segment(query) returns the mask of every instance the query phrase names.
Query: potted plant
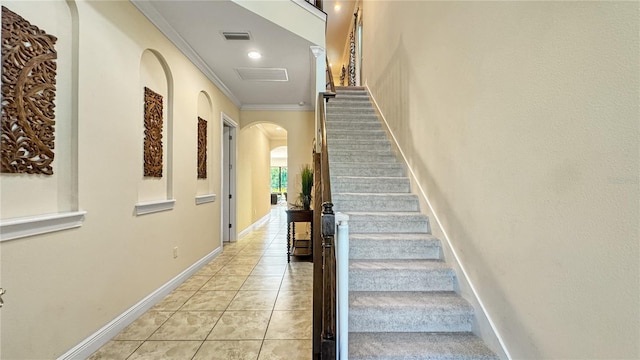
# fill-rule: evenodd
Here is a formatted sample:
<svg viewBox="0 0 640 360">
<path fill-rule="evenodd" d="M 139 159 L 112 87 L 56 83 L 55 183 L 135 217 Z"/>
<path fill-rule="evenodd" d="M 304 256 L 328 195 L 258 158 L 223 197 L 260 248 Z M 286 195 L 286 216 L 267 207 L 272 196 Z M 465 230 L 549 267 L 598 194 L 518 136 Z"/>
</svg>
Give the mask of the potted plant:
<svg viewBox="0 0 640 360">
<path fill-rule="evenodd" d="M 311 194 L 313 185 L 313 171 L 309 165 L 307 163 L 301 167 L 300 173 L 301 177 L 301 191 L 299 195 L 299 198 L 303 205 L 303 210 L 309 210 L 312 198 Z"/>
</svg>

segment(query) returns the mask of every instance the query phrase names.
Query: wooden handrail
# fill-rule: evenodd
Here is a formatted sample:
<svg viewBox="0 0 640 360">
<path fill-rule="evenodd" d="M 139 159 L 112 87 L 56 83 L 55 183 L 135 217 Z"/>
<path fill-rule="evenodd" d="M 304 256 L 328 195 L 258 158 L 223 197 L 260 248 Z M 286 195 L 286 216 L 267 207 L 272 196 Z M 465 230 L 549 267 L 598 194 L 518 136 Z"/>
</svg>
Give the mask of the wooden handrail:
<svg viewBox="0 0 640 360">
<path fill-rule="evenodd" d="M 336 93 L 335 86 L 331 69 L 329 65 L 328 58 L 326 58 L 326 62 L 327 82 L 327 86 L 325 86 L 329 88 L 330 93 L 334 94 Z"/>
<path fill-rule="evenodd" d="M 319 148 L 314 147 L 314 182 L 315 186 L 314 217 L 314 239 L 322 239 L 322 241 L 314 241 L 313 257 L 314 262 L 313 307 L 313 360 L 332 360 L 336 358 L 336 260 L 334 248 L 335 218 L 332 210 L 330 177 L 325 112 L 325 101 L 335 96 L 335 92 L 318 93 L 318 138 Z"/>
</svg>

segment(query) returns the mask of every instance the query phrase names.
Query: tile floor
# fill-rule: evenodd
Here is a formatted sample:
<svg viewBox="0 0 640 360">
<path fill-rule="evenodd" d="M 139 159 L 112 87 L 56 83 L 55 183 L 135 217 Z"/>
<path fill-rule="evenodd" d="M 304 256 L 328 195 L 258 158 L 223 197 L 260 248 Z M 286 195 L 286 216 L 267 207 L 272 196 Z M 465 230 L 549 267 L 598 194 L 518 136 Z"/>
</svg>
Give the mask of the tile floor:
<svg viewBox="0 0 640 360">
<path fill-rule="evenodd" d="M 286 254 L 286 215 L 283 206 L 273 206 L 269 222 L 232 244 L 225 244 L 223 252 L 96 352 L 88 359 L 131 360 L 147 359 L 242 360 L 311 359 L 312 347 L 311 337 L 312 303 L 312 263 L 294 258 L 287 265 Z"/>
</svg>

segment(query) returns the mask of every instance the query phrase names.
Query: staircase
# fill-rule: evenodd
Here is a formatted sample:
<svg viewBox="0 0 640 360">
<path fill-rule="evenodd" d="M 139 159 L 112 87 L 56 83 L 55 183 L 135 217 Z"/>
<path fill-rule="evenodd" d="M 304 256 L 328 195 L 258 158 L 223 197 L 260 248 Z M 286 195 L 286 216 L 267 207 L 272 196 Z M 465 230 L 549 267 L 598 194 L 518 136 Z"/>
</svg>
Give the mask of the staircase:
<svg viewBox="0 0 640 360">
<path fill-rule="evenodd" d="M 418 198 L 410 192 L 410 184 L 403 165 L 392 151 L 390 142 L 372 106 L 367 93 L 362 87 L 338 88 L 336 97 L 327 103 L 327 136 L 334 210 L 349 214 L 350 248 L 349 287 L 349 360 L 392 359 L 498 359 L 472 331 L 474 318 L 473 309 L 468 302 L 455 293 L 456 279 L 454 271 L 443 261 L 440 241 L 431 234 L 428 217 L 420 212 Z"/>
</svg>

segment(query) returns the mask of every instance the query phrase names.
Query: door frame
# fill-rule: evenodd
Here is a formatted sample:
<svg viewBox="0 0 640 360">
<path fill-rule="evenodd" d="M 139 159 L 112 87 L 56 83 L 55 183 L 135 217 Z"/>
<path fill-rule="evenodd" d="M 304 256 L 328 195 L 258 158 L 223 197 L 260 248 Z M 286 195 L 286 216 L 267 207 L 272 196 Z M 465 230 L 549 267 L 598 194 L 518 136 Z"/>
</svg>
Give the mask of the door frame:
<svg viewBox="0 0 640 360">
<path fill-rule="evenodd" d="M 221 157 L 221 187 L 220 191 L 222 200 L 220 217 L 221 231 L 221 242 L 224 243 L 226 239 L 225 232 L 228 231 L 228 241 L 233 242 L 237 241 L 237 195 L 236 191 L 237 187 L 236 177 L 237 165 L 237 135 L 238 123 L 233 120 L 230 116 L 221 111 Z M 225 127 L 229 128 L 230 139 L 225 137 Z M 225 214 L 228 214 L 229 224 L 225 223 Z M 228 192 L 226 191 L 225 182 L 228 178 Z M 227 158 L 229 166 L 225 166 Z M 224 145 L 228 144 L 228 148 Z"/>
</svg>

